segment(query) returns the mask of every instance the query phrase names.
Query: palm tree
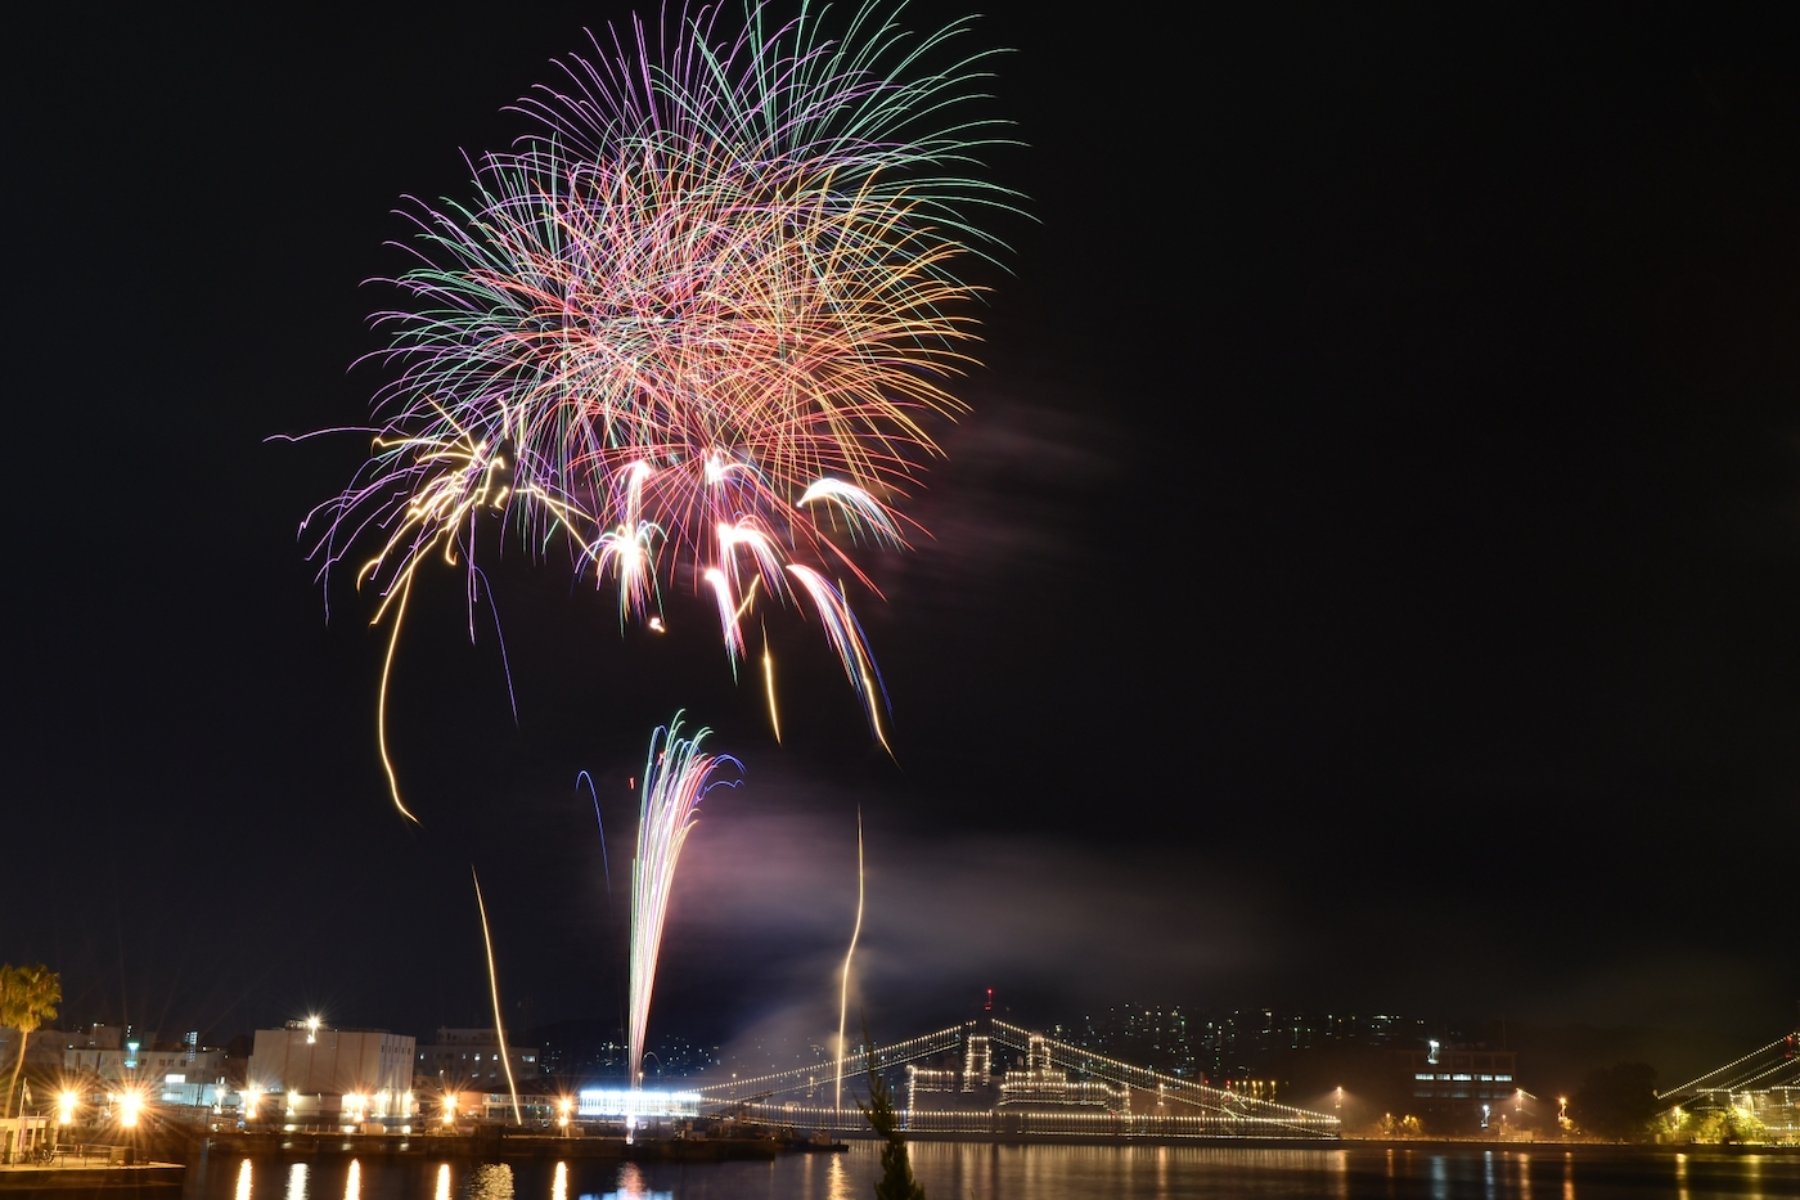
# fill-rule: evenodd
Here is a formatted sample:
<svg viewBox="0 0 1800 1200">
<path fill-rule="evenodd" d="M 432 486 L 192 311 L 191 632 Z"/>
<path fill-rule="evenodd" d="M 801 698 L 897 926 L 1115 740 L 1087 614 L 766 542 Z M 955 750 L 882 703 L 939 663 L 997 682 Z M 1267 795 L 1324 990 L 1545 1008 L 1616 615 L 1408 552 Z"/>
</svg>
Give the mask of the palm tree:
<svg viewBox="0 0 1800 1200">
<path fill-rule="evenodd" d="M 18 965 L 0 964 L 0 1026 L 19 1030 L 19 1044 L 7 1091 L 0 1105 L 0 1115 L 13 1116 L 13 1098 L 25 1060 L 26 1042 L 29 1034 L 57 1015 L 56 1005 L 62 1000 L 60 975 L 41 964 Z"/>
</svg>

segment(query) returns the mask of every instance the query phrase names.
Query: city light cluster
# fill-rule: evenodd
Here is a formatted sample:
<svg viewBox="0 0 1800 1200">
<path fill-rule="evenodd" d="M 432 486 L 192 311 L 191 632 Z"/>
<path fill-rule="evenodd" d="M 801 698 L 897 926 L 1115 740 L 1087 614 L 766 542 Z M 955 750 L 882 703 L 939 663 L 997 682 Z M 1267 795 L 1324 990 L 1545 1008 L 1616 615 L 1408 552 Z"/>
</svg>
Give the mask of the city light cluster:
<svg viewBox="0 0 1800 1200">
<path fill-rule="evenodd" d="M 577 1094 L 576 1110 L 579 1116 L 586 1118 L 626 1119 L 656 1117 L 692 1118 L 698 1115 L 702 1096 L 698 1091 L 632 1087 L 628 1088 L 593 1088 L 580 1090 Z"/>
</svg>

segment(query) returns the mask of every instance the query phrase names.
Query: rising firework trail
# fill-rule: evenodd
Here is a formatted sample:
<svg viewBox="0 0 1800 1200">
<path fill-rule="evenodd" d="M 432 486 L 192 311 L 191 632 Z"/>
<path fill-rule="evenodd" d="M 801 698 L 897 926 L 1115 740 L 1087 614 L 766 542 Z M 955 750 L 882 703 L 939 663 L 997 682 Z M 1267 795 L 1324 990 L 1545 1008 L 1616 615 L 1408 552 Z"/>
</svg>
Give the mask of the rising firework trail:
<svg viewBox="0 0 1800 1200">
<path fill-rule="evenodd" d="M 628 1054 L 629 1086 L 640 1086 L 645 1034 L 661 943 L 675 871 L 686 838 L 698 820 L 701 800 L 717 786 L 739 787 L 742 779 L 717 776 L 726 767 L 741 773 L 743 764 L 731 756 L 700 753 L 700 743 L 711 731 L 702 727 L 691 739 L 681 735 L 682 713 L 677 712 L 673 720 L 653 733 L 643 774 L 637 854 L 633 859 Z"/>
<path fill-rule="evenodd" d="M 938 447 L 930 427 L 967 411 L 950 386 L 974 366 L 982 288 L 965 278 L 968 265 L 998 262 L 1003 245 L 982 229 L 984 217 L 1017 212 L 1018 195 L 974 177 L 986 153 L 1010 144 L 1006 123 L 981 113 L 994 50 L 964 48 L 972 17 L 919 35 L 872 1 L 833 27 L 824 8 L 777 21 L 763 0 L 746 0 L 741 27 L 728 29 L 720 4 L 670 10 L 589 36 L 590 51 L 554 64 L 560 75 L 510 106 L 530 127 L 509 149 L 468 159 L 471 186 L 464 198 L 406 202 L 411 267 L 385 280 L 401 301 L 373 318 L 389 341 L 373 358 L 390 374 L 373 396 L 372 455 L 340 494 L 316 507 L 301 527 L 323 586 L 340 569 L 377 593 L 373 622 L 392 622 L 378 703 L 378 733 L 393 803 L 407 816 L 387 741 L 388 678 L 416 575 L 428 563 L 464 571 L 470 612 L 488 588 L 477 557 L 483 526 L 495 526 L 541 561 L 555 548 L 575 575 L 612 592 L 618 623 L 677 628 L 674 605 L 709 610 L 734 677 L 747 653 L 745 624 L 755 612 L 790 607 L 817 617 L 878 742 L 887 747 L 887 693 L 853 602 L 858 593 L 879 597 L 867 557 L 907 549 L 920 531 L 901 509 Z M 778 723 L 765 639 L 763 670 L 771 723 Z"/>
<path fill-rule="evenodd" d="M 845 1036 L 850 970 L 864 915 L 864 871 L 862 821 L 859 806 L 857 819 L 858 839 L 858 901 L 852 935 L 844 960 L 840 989 L 840 1021 L 838 1031 L 836 1073 L 834 1095 L 834 1119 L 841 1110 L 842 1067 L 847 1055 Z"/>
<path fill-rule="evenodd" d="M 497 1040 L 504 1071 L 507 1079 L 515 1123 L 522 1122 L 516 1084 L 510 1062 L 510 1053 L 507 1046 L 498 987 L 493 948 L 485 906 L 475 868 L 471 863 L 471 873 L 481 921 Z"/>
</svg>

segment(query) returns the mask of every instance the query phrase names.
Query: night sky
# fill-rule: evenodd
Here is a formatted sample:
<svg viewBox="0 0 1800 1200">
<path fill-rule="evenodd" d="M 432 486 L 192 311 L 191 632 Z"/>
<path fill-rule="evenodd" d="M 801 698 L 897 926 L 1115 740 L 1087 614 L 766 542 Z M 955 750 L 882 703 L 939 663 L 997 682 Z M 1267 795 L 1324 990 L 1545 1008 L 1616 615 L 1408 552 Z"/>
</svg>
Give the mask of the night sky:
<svg viewBox="0 0 1800 1200">
<path fill-rule="evenodd" d="M 513 551 L 471 636 L 459 572 L 421 580 L 393 675 L 392 745 L 417 828 L 389 803 L 374 738 L 382 637 L 368 597 L 315 583 L 298 522 L 347 483 L 367 439 L 280 439 L 362 420 L 383 373 L 364 364 L 402 198 L 464 195 L 462 153 L 498 149 L 522 127 L 501 110 L 627 8 L 616 4 L 425 9 L 374 3 L 352 27 L 310 15 L 36 12 L 12 36 L 8 305 L 14 418 L 7 864 L 0 961 L 42 961 L 62 972 L 64 1022 L 118 1021 L 218 1040 L 301 1015 L 416 1034 L 492 1020 L 472 872 L 485 899 L 510 1022 L 623 1021 L 634 792 L 652 731 L 678 711 L 744 765 L 742 786 L 709 797 L 678 872 L 650 1036 L 835 1032 L 838 972 L 855 921 L 859 815 L 867 870 L 854 1006 L 878 1036 L 908 1036 L 972 1015 L 988 986 L 1017 1017 L 1054 1022 L 1109 1004 L 1306 1008 L 1644 1031 L 1667 1083 L 1785 1033 L 1800 1001 L 1793 860 L 1800 737 L 1800 48 L 1764 6 L 1233 6 L 1173 25 L 1106 7 L 1074 24 L 989 8 L 969 42 L 1001 47 L 991 105 L 1026 145 L 989 154 L 989 176 L 1024 191 L 1029 215 L 989 223 L 1011 248 L 984 318 L 983 367 L 955 386 L 972 411 L 932 430 L 946 451 L 906 509 L 931 535 L 870 563 L 886 599 L 857 601 L 892 702 L 892 758 L 872 742 L 834 656 L 797 609 L 770 623 L 782 657 L 783 742 L 773 742 L 754 675 L 736 683 L 705 609 L 674 613 L 667 638 L 620 630 L 611 595 Z M 904 22 L 933 29 L 951 9 L 912 5 Z"/>
</svg>

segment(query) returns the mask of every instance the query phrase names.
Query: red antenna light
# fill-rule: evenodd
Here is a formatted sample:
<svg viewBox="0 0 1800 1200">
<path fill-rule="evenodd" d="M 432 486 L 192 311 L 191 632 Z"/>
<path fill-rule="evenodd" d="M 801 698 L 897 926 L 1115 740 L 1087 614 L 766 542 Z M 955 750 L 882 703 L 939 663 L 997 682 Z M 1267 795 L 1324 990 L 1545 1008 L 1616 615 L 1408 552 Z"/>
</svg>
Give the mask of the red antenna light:
<svg viewBox="0 0 1800 1200">
<path fill-rule="evenodd" d="M 986 998 L 984 1006 L 984 1011 L 993 1011 L 993 1001 L 994 989 L 991 987 L 985 988 Z"/>
</svg>

